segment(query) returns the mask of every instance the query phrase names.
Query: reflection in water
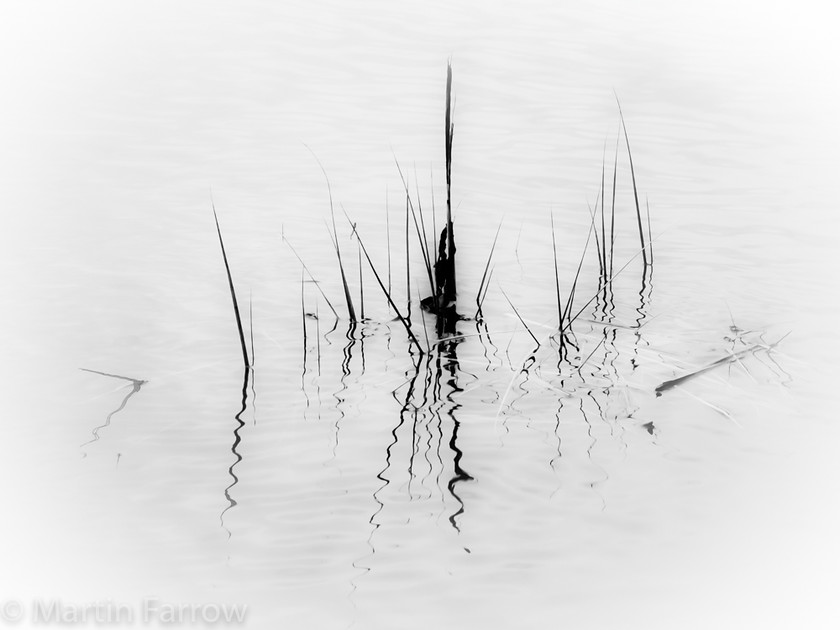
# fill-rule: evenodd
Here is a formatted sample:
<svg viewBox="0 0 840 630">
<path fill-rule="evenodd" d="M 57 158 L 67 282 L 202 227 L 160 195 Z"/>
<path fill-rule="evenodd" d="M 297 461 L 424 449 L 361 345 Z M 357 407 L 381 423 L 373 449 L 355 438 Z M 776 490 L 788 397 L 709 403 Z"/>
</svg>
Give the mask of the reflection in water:
<svg viewBox="0 0 840 630">
<path fill-rule="evenodd" d="M 650 265 L 644 265 L 641 277 L 641 284 L 639 292 L 639 306 L 636 310 L 638 316 L 635 320 L 636 324 L 636 328 L 634 350 L 634 357 L 630 361 L 634 371 L 638 366 L 639 349 L 642 344 L 649 346 L 641 334 L 641 329 L 648 315 L 648 308 L 652 299 L 653 285 L 653 266 L 652 259 Z"/>
<path fill-rule="evenodd" d="M 339 443 L 341 427 L 341 422 L 345 417 L 344 404 L 346 400 L 346 393 L 349 388 L 347 382 L 352 373 L 350 367 L 353 356 L 353 349 L 357 341 L 355 334 L 358 324 L 351 320 L 346 331 L 345 336 L 347 342 L 343 348 L 342 353 L 340 385 L 340 389 L 335 392 L 333 396 L 336 401 L 335 409 L 338 413 L 334 427 L 334 441 L 332 451 L 333 459 L 335 459 Z"/>
<path fill-rule="evenodd" d="M 122 376 L 84 368 L 79 368 L 84 371 L 104 376 L 128 381 L 132 383 L 132 388 L 123 399 L 118 407 L 107 415 L 104 423 L 95 427 L 92 431 L 93 438 L 90 440 L 80 445 L 80 449 L 100 439 L 99 431 L 109 426 L 113 416 L 124 409 L 130 398 L 135 394 L 139 392 L 142 386 L 148 382 L 148 381 Z M 83 452 L 82 457 L 86 457 L 88 454 Z"/>
<path fill-rule="evenodd" d="M 449 521 L 456 530 L 460 531 L 456 520 L 465 510 L 465 504 L 455 490 L 458 483 L 473 480 L 474 478 L 466 472 L 460 464 L 463 454 L 458 445 L 458 432 L 460 428 L 460 422 L 455 414 L 461 405 L 453 400 L 453 394 L 463 391 L 457 383 L 458 361 L 456 351 L 461 339 L 444 342 L 439 351 L 436 374 L 436 378 L 441 379 L 442 375 L 440 358 L 441 354 L 446 360 L 444 367 L 448 375 L 447 383 L 448 389 L 445 397 L 449 405 L 446 413 L 452 421 L 452 426 L 449 447 L 453 454 L 453 474 L 447 485 L 448 491 L 458 504 L 457 510 L 449 516 Z"/>
<path fill-rule="evenodd" d="M 237 423 L 233 433 L 233 442 L 231 448 L 231 452 L 234 456 L 234 460 L 228 469 L 228 473 L 232 480 L 229 486 L 225 487 L 224 494 L 228 504 L 222 511 L 219 516 L 221 526 L 227 533 L 230 539 L 233 533 L 225 526 L 224 519 L 226 513 L 238 504 L 232 495 L 233 488 L 238 484 L 239 480 L 234 471 L 235 467 L 242 461 L 242 457 L 237 448 L 241 441 L 240 431 L 245 425 L 242 416 L 246 410 L 247 406 L 247 393 L 249 380 L 252 376 L 252 367 L 246 367 L 244 371 L 243 382 L 241 392 L 241 407 L 238 413 L 234 417 Z"/>
<path fill-rule="evenodd" d="M 618 304 L 620 295 L 612 280 L 628 268 L 636 256 L 612 273 L 613 219 L 605 212 L 602 198 L 599 247 L 602 270 L 596 293 L 582 306 L 568 303 L 560 324 L 539 340 L 518 312 L 516 329 L 499 331 L 483 316 L 475 321 L 475 333 L 442 335 L 437 322 L 427 321 L 423 310 L 415 310 L 415 321 L 424 328 L 427 352 L 407 340 L 401 357 L 387 325 L 383 336 L 375 321 L 349 322 L 341 349 L 328 338 L 338 325 L 324 335 L 325 373 L 336 377 L 329 389 L 335 402 L 333 460 L 338 459 L 360 431 L 378 431 L 377 427 L 347 423 L 349 405 L 354 408 L 380 388 L 383 375 L 402 381 L 395 387 L 388 385 L 389 405 L 396 404 L 394 417 L 379 439 L 383 462 L 368 473 L 375 478 L 368 518 L 367 552 L 351 564 L 367 574 L 384 561 L 376 555 L 395 550 L 393 537 L 413 522 L 432 522 L 459 537 L 469 531 L 470 500 L 464 493 L 464 483 L 475 480 L 463 462 L 468 455 L 462 442 L 463 405 L 474 390 L 480 403 L 493 408 L 509 437 L 500 443 L 514 454 L 527 432 L 542 432 L 551 451 L 538 463 L 552 472 L 559 482 L 550 497 L 576 484 L 568 484 L 568 475 L 583 474 L 581 487 L 596 496 L 605 510 L 605 487 L 614 473 L 609 464 L 617 451 L 626 454 L 639 434 L 655 445 L 659 429 L 651 422 L 640 423 L 633 415 L 642 407 L 630 397 L 626 374 L 652 366 L 641 358 L 651 353 L 646 327 L 651 320 L 653 259 L 639 265 L 637 300 L 634 304 Z M 304 360 L 301 381 L 309 409 L 309 387 L 320 386 L 320 329 L 313 345 L 310 325 L 304 345 Z M 313 369 L 310 344 L 319 350 L 318 379 L 309 377 Z M 478 424 L 477 440 L 487 439 L 495 425 Z M 366 364 L 366 353 L 386 359 L 375 366 Z M 508 422 L 511 415 L 522 415 L 521 431 Z M 554 418 L 534 413 L 544 402 Z M 583 465 L 581 474 L 570 468 L 578 456 Z M 630 420 L 642 432 L 628 433 L 627 424 Z M 353 593 L 359 587 L 358 576 L 351 581 Z M 470 356 L 466 361 L 467 370 L 458 355 Z M 661 370 L 664 359 L 655 365 Z"/>
</svg>

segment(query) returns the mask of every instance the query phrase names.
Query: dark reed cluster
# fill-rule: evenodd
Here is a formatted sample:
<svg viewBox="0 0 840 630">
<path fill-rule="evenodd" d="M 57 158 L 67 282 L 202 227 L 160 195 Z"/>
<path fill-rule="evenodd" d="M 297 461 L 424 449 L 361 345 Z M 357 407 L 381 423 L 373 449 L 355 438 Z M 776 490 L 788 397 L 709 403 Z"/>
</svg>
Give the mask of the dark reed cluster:
<svg viewBox="0 0 840 630">
<path fill-rule="evenodd" d="M 407 302 L 403 312 L 393 297 L 391 265 L 390 220 L 386 211 L 388 263 L 387 274 L 380 272 L 375 265 L 356 222 L 341 208 L 351 237 L 357 244 L 359 287 L 357 304 L 348 279 L 350 272 L 347 250 L 342 248 L 330 181 L 325 168 L 312 152 L 325 178 L 329 199 L 330 216 L 326 226 L 337 261 L 347 314 L 351 327 L 365 321 L 364 266 L 368 267 L 395 317 L 404 328 L 411 346 L 422 356 L 443 340 L 457 335 L 456 322 L 469 319 L 481 324 L 484 320 L 483 308 L 494 270 L 493 259 L 502 224 L 497 228 L 475 297 L 476 312 L 471 318 L 458 311 L 456 248 L 451 194 L 454 124 L 453 120 L 452 69 L 450 62 L 447 67 L 445 103 L 445 135 L 446 220 L 438 234 L 433 206 L 430 221 L 421 205 L 419 192 L 414 200 L 410 192 L 408 181 L 396 157 L 395 162 L 405 194 L 405 283 Z M 602 165 L 601 183 L 594 207 L 590 207 L 590 228 L 568 293 L 563 300 L 555 234 L 554 215 L 550 215 L 558 325 L 552 340 L 557 343 L 562 361 L 570 347 L 577 348 L 572 331 L 572 324 L 594 303 L 606 305 L 612 301 L 612 281 L 640 254 L 646 272 L 653 262 L 649 209 L 646 216 L 647 233 L 644 227 L 628 133 L 619 102 L 620 134 L 616 144 L 609 208 L 607 202 L 606 159 Z M 616 200 L 619 143 L 622 131 L 630 164 L 640 248 L 636 254 L 619 269 L 614 265 Z M 410 251 L 413 238 L 417 241 L 427 282 L 427 288 L 414 287 L 419 305 L 425 344 L 421 343 L 412 326 L 412 285 Z M 585 257 L 592 241 L 596 247 L 599 270 L 599 291 L 582 305 L 574 304 Z M 249 356 L 239 306 L 217 217 L 216 225 L 229 285 L 245 369 L 253 367 L 253 356 Z M 301 265 L 302 283 L 308 279 L 316 288 L 338 322 L 339 314 L 297 251 L 284 235 L 283 239 Z M 539 347 L 541 342 L 505 293 L 499 289 L 518 320 Z M 318 319 L 307 311 L 302 286 L 301 311 L 304 339 L 307 335 L 307 319 Z M 426 313 L 433 318 L 438 341 L 431 343 L 425 325 Z"/>
</svg>

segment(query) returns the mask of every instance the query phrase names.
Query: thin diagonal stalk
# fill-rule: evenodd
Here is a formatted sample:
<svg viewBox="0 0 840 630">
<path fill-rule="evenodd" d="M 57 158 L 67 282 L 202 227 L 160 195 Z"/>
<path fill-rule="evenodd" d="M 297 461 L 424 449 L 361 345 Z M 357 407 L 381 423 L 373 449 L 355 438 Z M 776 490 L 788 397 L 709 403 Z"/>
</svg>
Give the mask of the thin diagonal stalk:
<svg viewBox="0 0 840 630">
<path fill-rule="evenodd" d="M 326 171 L 320 160 L 311 148 L 306 145 L 304 145 L 312 154 L 321 169 L 326 181 L 329 196 L 330 214 L 332 222 L 332 232 L 331 237 L 338 260 L 345 296 L 349 317 L 351 322 L 356 322 L 357 320 L 352 300 L 345 273 L 338 240 L 338 235 L 335 220 L 334 206 L 330 181 Z"/>
<path fill-rule="evenodd" d="M 217 215 L 214 204 L 211 200 L 213 213 L 219 239 L 232 300 L 236 323 L 239 336 L 244 363 L 246 370 L 250 369 L 250 365 L 240 313 L 238 302 L 236 296 L 234 285 L 224 245 Z"/>
<path fill-rule="evenodd" d="M 348 217 L 348 221 L 352 225 L 353 232 L 357 239 L 363 253 L 376 280 L 391 306 L 397 314 L 399 319 L 405 328 L 411 340 L 417 347 L 421 354 L 424 354 L 424 350 L 420 345 L 413 332 L 409 324 L 399 311 L 376 270 L 360 236 L 355 226 Z"/>
<path fill-rule="evenodd" d="M 477 308 L 476 317 L 477 319 L 481 314 L 481 303 L 480 299 L 485 285 L 488 279 L 488 273 L 501 227 L 503 220 L 499 223 L 484 270 L 476 297 Z"/>
<path fill-rule="evenodd" d="M 563 323 L 563 311 L 559 280 L 559 274 L 557 256 L 557 252 L 553 211 L 550 215 L 551 223 L 553 254 L 553 258 L 555 277 L 555 282 L 558 316 L 558 328 L 562 327 Z"/>
<path fill-rule="evenodd" d="M 528 333 L 532 337 L 539 347 L 541 343 L 533 333 L 530 328 L 525 321 L 521 316 L 509 298 L 501 287 L 499 287 L 500 290 L 510 306 L 513 310 L 519 320 L 523 325 Z"/>
<path fill-rule="evenodd" d="M 324 293 L 318 281 L 314 277 L 302 259 L 284 235 L 282 239 L 287 245 L 302 265 L 303 271 L 304 269 L 312 282 L 313 282 L 335 317 L 338 318 L 338 313 Z"/>
<path fill-rule="evenodd" d="M 644 264 L 648 266 L 648 260 L 645 245 L 644 230 L 643 230 L 641 213 L 638 195 L 636 179 L 634 167 L 627 129 L 620 102 L 616 93 L 616 99 L 618 104 L 621 122 L 626 144 L 630 166 L 638 225 L 641 249 Z"/>
</svg>

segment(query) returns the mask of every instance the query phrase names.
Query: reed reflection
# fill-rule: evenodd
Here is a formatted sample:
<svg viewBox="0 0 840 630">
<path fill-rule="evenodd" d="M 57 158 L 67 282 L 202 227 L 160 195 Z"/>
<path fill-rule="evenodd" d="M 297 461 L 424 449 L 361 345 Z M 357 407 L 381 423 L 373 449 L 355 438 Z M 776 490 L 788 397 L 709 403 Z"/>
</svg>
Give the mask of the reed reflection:
<svg viewBox="0 0 840 630">
<path fill-rule="evenodd" d="M 113 416 L 123 410 L 126 406 L 131 397 L 138 393 L 141 389 L 148 381 L 89 369 L 85 368 L 79 368 L 83 371 L 108 377 L 128 381 L 131 383 L 131 389 L 122 400 L 115 410 L 108 413 L 103 424 L 97 426 L 92 429 L 92 439 L 80 445 L 80 448 L 83 448 L 99 440 L 100 440 L 99 432 L 110 425 Z M 87 453 L 83 452 L 81 457 L 86 457 Z"/>
<path fill-rule="evenodd" d="M 234 417 L 236 425 L 233 431 L 233 442 L 230 450 L 234 458 L 234 460 L 228 469 L 228 474 L 231 479 L 231 483 L 224 489 L 224 496 L 227 502 L 227 506 L 222 511 L 219 516 L 220 522 L 220 526 L 226 531 L 229 540 L 232 536 L 232 532 L 225 524 L 225 514 L 238 505 L 237 501 L 233 498 L 233 490 L 239 482 L 239 478 L 234 471 L 237 465 L 242 461 L 243 457 L 237 450 L 242 440 L 240 433 L 241 429 L 246 425 L 242 417 L 247 408 L 248 392 L 248 388 L 249 382 L 252 377 L 252 367 L 246 367 L 244 372 L 241 393 L 241 407 Z"/>
</svg>

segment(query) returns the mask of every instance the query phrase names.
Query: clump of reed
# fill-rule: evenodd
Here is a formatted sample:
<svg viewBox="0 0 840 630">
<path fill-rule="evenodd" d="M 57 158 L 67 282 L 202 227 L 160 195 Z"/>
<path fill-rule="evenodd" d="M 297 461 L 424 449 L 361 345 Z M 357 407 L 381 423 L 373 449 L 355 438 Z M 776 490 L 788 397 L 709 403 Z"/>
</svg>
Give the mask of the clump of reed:
<svg viewBox="0 0 840 630">
<path fill-rule="evenodd" d="M 456 326 L 459 321 L 471 319 L 479 323 L 484 321 L 484 307 L 495 269 L 494 259 L 502 226 L 501 221 L 491 242 L 475 297 L 475 314 L 470 318 L 459 311 L 456 257 L 455 226 L 452 204 L 452 173 L 454 126 L 453 75 L 451 61 L 447 66 L 444 116 L 445 204 L 445 221 L 438 233 L 433 197 L 430 217 L 421 202 L 419 188 L 413 197 L 404 169 L 394 155 L 394 160 L 404 193 L 405 305 L 402 309 L 395 298 L 392 275 L 391 236 L 386 190 L 386 221 L 387 273 L 381 273 L 370 254 L 358 225 L 341 206 L 347 226 L 347 233 L 340 231 L 331 183 L 325 167 L 308 146 L 325 178 L 329 202 L 329 218 L 325 225 L 336 259 L 347 316 L 351 327 L 365 323 L 365 266 L 369 269 L 388 306 L 404 329 L 410 344 L 421 355 L 430 351 L 438 342 L 429 342 L 425 313 L 431 314 L 438 340 L 459 336 Z M 610 188 L 608 184 L 605 145 L 598 192 L 593 206 L 589 207 L 589 228 L 567 292 L 563 296 L 554 213 L 549 215 L 554 279 L 553 299 L 556 303 L 557 325 L 550 337 L 558 346 L 562 361 L 570 348 L 577 348 L 572 328 L 576 320 L 595 302 L 602 299 L 604 308 L 611 299 L 613 280 L 640 254 L 645 271 L 653 262 L 649 207 L 646 203 L 647 234 L 645 231 L 634 163 L 626 124 L 621 105 L 616 96 L 620 120 L 619 133 L 616 139 Z M 618 178 L 619 146 L 622 137 L 627 151 L 640 248 L 636 255 L 619 267 L 615 261 L 617 184 Z M 318 318 L 307 312 L 303 284 L 307 276 L 338 322 L 341 316 L 297 251 L 284 235 L 283 240 L 301 266 L 301 312 L 305 339 L 307 319 Z M 598 291 L 580 305 L 578 295 L 584 263 L 593 242 L 598 263 Z M 214 209 L 214 215 L 228 281 L 245 367 L 251 366 L 235 290 L 221 232 Z M 342 246 L 343 233 L 356 242 L 358 273 L 358 304 L 350 285 L 351 265 L 346 246 Z M 412 287 L 412 242 L 420 255 L 427 288 Z M 503 289 L 502 294 L 516 317 L 539 347 L 542 343 Z M 412 320 L 412 295 L 418 298 L 425 344 L 421 343 Z"/>
</svg>

